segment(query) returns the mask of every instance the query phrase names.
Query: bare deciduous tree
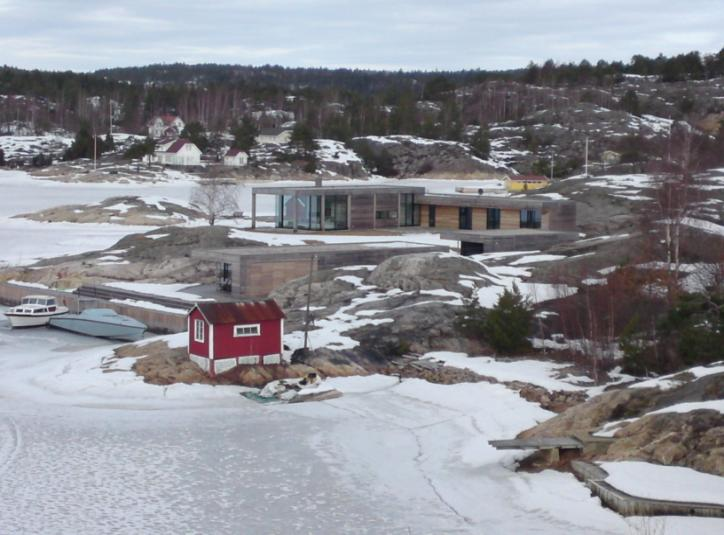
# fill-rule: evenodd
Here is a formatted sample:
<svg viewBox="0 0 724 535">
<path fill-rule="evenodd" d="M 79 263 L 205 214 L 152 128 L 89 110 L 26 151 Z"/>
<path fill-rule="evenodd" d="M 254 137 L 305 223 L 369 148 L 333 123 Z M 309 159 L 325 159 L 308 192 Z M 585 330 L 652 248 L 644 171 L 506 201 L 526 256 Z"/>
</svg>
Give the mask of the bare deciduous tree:
<svg viewBox="0 0 724 535">
<path fill-rule="evenodd" d="M 233 215 L 240 210 L 238 186 L 224 182 L 223 180 L 217 177 L 201 180 L 196 186 L 191 193 L 190 202 L 201 210 L 205 215 L 210 226 L 213 226 L 219 217 L 225 215 Z"/>
</svg>

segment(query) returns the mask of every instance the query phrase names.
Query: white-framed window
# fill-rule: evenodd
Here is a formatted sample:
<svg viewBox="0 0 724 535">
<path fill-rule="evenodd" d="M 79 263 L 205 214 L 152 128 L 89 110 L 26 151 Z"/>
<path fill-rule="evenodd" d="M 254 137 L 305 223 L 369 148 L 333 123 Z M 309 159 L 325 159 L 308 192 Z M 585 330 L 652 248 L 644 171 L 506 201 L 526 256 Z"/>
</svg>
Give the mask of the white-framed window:
<svg viewBox="0 0 724 535">
<path fill-rule="evenodd" d="M 194 341 L 202 343 L 205 341 L 205 328 L 204 330 L 205 324 L 202 319 L 194 319 Z"/>
<path fill-rule="evenodd" d="M 234 325 L 234 337 L 241 337 L 260 336 L 260 324 L 248 324 L 246 325 Z"/>
</svg>

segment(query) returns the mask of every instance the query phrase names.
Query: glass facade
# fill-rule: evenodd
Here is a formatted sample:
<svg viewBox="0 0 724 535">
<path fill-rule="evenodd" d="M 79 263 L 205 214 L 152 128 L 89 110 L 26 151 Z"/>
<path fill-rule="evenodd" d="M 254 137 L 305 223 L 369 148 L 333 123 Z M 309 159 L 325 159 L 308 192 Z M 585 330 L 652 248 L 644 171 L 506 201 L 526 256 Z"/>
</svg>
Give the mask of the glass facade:
<svg viewBox="0 0 724 535">
<path fill-rule="evenodd" d="M 292 194 L 277 195 L 275 214 L 275 224 L 277 228 L 285 228 L 290 229 L 294 228 L 295 216 L 297 229 L 308 230 L 322 230 L 322 220 L 324 220 L 324 230 L 343 230 L 348 228 L 347 213 L 347 195 L 325 195 L 324 218 L 322 218 L 322 195 L 297 195 L 296 200 Z"/>
<path fill-rule="evenodd" d="M 325 198 L 325 207 L 324 226 L 325 230 L 344 230 L 348 228 L 348 195 L 327 195 Z"/>
<path fill-rule="evenodd" d="M 401 211 L 399 225 L 402 226 L 420 226 L 420 206 L 415 203 L 414 194 L 410 193 L 404 193 L 400 195 L 400 205 Z"/>
<path fill-rule="evenodd" d="M 532 209 L 520 209 L 520 228 L 524 228 L 541 229 L 541 214 L 540 210 Z"/>
</svg>

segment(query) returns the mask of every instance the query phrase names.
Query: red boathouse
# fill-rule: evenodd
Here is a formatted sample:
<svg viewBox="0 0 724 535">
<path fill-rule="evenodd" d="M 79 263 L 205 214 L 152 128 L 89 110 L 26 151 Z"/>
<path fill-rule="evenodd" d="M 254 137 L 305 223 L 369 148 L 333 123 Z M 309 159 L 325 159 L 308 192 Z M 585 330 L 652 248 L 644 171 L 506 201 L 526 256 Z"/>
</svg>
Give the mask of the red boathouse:
<svg viewBox="0 0 724 535">
<path fill-rule="evenodd" d="M 274 300 L 231 303 L 197 303 L 188 314 L 188 350 L 190 359 L 213 377 L 241 365 L 269 365 L 281 363 L 283 348 L 283 333 L 284 313 Z"/>
</svg>

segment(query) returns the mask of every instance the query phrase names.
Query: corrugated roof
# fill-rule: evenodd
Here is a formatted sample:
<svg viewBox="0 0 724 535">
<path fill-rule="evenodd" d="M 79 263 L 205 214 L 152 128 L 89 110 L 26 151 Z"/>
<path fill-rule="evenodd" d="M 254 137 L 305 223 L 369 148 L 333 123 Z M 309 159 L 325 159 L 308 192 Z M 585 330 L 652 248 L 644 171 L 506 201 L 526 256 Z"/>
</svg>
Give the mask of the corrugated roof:
<svg viewBox="0 0 724 535">
<path fill-rule="evenodd" d="M 235 324 L 254 323 L 262 321 L 282 319 L 286 316 L 274 299 L 265 301 L 253 301 L 233 303 L 211 303 L 201 302 L 196 304 L 196 306 L 207 320 L 213 324 Z"/>
</svg>

